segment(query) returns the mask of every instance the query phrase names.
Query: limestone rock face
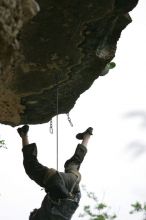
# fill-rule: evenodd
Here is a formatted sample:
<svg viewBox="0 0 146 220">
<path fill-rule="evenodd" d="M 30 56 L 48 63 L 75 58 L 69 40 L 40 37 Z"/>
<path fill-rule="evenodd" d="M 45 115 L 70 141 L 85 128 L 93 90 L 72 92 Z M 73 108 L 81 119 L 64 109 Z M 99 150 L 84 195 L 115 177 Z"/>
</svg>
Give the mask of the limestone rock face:
<svg viewBox="0 0 146 220">
<path fill-rule="evenodd" d="M 68 113 L 73 107 L 76 101 L 80 95 L 91 86 L 94 80 L 98 78 L 105 67 L 115 56 L 117 41 L 119 40 L 121 31 L 132 21 L 128 13 L 136 6 L 138 0 L 75 0 L 38 0 L 37 2 L 34 0 L 1 0 L 0 3 L 0 123 L 16 126 L 22 124 L 36 124 L 48 122 L 52 117 L 56 115 L 56 93 L 58 87 L 58 95 L 59 113 Z"/>
</svg>

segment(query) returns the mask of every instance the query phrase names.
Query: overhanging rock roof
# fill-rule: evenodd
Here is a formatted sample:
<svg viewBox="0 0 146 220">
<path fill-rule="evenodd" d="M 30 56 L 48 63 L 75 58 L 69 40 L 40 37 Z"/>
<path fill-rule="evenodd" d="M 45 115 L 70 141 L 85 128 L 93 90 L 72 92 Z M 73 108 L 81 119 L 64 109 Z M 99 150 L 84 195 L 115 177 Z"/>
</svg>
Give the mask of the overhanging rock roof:
<svg viewBox="0 0 146 220">
<path fill-rule="evenodd" d="M 6 124 L 14 126 L 27 123 L 30 124 L 36 124 L 48 122 L 52 117 L 56 115 L 56 89 L 58 86 L 59 109 L 59 113 L 67 113 L 72 109 L 80 95 L 91 86 L 95 79 L 99 77 L 107 64 L 114 58 L 116 50 L 117 41 L 119 40 L 121 31 L 132 21 L 128 13 L 136 6 L 138 0 L 83 0 L 38 0 L 38 5 L 32 0 L 2 0 L 0 3 L 0 123 Z"/>
</svg>

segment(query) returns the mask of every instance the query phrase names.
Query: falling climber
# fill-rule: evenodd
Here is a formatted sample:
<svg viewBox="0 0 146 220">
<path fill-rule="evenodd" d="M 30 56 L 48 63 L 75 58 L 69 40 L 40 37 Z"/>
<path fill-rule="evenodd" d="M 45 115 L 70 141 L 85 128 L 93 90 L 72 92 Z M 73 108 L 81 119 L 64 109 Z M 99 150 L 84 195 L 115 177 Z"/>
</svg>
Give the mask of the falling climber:
<svg viewBox="0 0 146 220">
<path fill-rule="evenodd" d="M 23 162 L 25 170 L 28 176 L 33 180 L 39 185 L 45 189 L 46 195 L 42 202 L 40 209 L 35 209 L 30 213 L 29 220 L 70 220 L 72 216 L 78 207 L 81 196 L 79 185 L 81 179 L 81 175 L 79 171 L 80 166 L 87 152 L 87 145 L 91 135 L 92 135 L 93 128 L 90 127 L 85 131 L 76 135 L 76 138 L 82 141 L 81 144 L 78 144 L 74 154 L 70 159 L 65 162 L 64 167 L 65 168 L 64 172 L 60 172 L 52 168 L 41 165 L 37 159 L 37 148 L 35 143 L 29 144 L 28 136 L 29 126 L 25 125 L 17 130 L 19 134 L 22 139 L 22 149 L 24 160 Z"/>
</svg>

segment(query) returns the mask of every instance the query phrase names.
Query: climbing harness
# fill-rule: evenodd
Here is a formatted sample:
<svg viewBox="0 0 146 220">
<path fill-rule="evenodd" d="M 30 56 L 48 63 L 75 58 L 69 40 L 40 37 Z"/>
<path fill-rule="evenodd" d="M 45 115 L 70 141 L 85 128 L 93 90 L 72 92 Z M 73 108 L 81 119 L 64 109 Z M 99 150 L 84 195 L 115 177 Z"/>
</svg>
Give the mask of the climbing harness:
<svg viewBox="0 0 146 220">
<path fill-rule="evenodd" d="M 73 192 L 75 188 L 76 185 L 79 184 L 79 183 L 81 179 L 81 175 L 78 171 L 70 170 L 70 173 L 74 174 L 77 178 L 72 187 L 69 193 L 70 197 L 74 196 L 73 195 Z"/>
<path fill-rule="evenodd" d="M 60 205 L 61 201 L 65 200 L 69 200 L 75 202 L 77 202 L 75 197 L 74 190 L 77 184 L 79 184 L 79 183 L 81 179 L 81 175 L 78 171 L 72 170 L 70 170 L 69 173 L 71 173 L 75 175 L 76 177 L 76 179 L 73 184 L 69 192 L 68 191 L 68 196 L 65 198 L 59 198 L 56 200 L 55 200 L 50 197 L 50 199 L 53 204 Z M 58 172 L 59 177 L 61 178 L 64 183 L 64 180 L 61 174 Z"/>
</svg>

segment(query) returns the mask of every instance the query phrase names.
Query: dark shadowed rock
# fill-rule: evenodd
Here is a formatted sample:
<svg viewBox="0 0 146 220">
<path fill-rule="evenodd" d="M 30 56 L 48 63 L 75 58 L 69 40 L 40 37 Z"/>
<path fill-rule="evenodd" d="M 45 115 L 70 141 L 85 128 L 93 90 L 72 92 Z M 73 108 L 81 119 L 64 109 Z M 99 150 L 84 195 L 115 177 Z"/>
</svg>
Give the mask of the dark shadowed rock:
<svg viewBox="0 0 146 220">
<path fill-rule="evenodd" d="M 73 0 L 75 1 L 67 0 L 38 0 L 38 4 L 33 0 L 28 0 L 24 2 L 23 0 L 2 0 L 0 3 L 0 81 L 1 85 L 0 90 L 0 122 L 14 126 L 21 124 L 37 124 L 47 122 L 56 114 L 56 91 L 58 86 L 59 113 L 67 113 L 72 109 L 80 95 L 91 86 L 95 79 L 97 79 L 109 62 L 114 58 L 116 49 L 117 41 L 119 40 L 121 32 L 131 21 L 128 12 L 136 6 L 138 0 L 107 0 Z"/>
</svg>

